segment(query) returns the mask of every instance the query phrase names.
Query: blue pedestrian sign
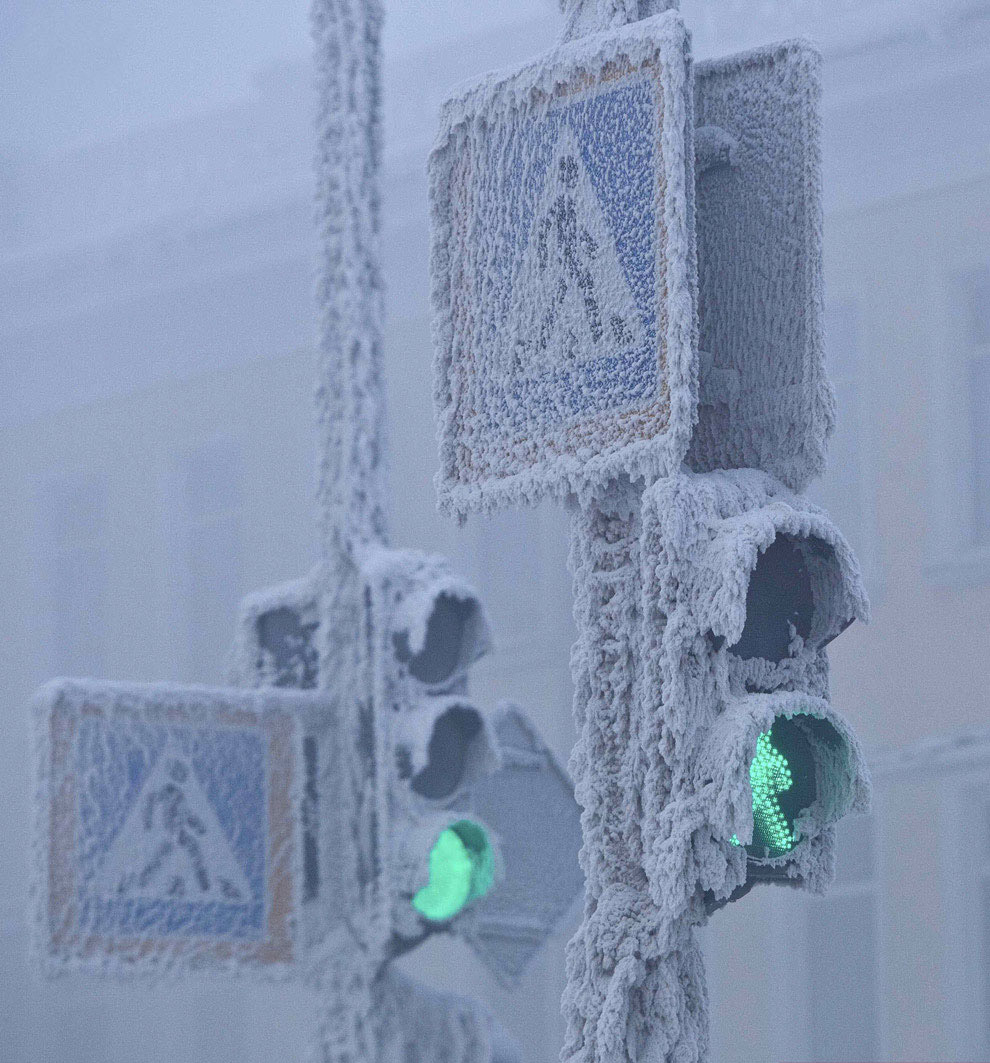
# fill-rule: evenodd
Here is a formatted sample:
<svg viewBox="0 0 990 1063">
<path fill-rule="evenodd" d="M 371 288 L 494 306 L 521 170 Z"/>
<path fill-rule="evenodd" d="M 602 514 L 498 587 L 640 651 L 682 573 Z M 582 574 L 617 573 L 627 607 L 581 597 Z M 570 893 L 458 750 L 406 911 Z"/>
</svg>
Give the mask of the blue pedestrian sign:
<svg viewBox="0 0 990 1063">
<path fill-rule="evenodd" d="M 677 14 L 670 12 L 587 42 L 576 42 L 499 80 L 483 83 L 448 103 L 430 169 L 434 216 L 433 277 L 438 399 L 441 428 L 441 502 L 460 511 L 578 487 L 625 472 L 659 474 L 677 466 L 687 450 L 694 408 L 695 255 L 693 246 L 690 114 L 691 71 L 684 29 Z"/>
<path fill-rule="evenodd" d="M 44 686 L 38 697 L 40 803 L 38 928 L 42 958 L 47 967 L 139 968 L 233 966 L 286 974 L 299 964 L 298 922 L 302 894 L 299 796 L 303 782 L 302 742 L 318 701 L 316 695 L 278 691 L 265 692 L 59 680 Z"/>
</svg>

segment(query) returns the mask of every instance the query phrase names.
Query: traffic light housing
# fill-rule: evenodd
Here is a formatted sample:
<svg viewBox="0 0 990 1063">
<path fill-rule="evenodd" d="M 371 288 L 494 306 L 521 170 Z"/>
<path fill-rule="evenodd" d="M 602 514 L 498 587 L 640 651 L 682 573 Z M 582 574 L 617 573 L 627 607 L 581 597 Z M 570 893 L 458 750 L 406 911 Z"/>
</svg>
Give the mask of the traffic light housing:
<svg viewBox="0 0 990 1063">
<path fill-rule="evenodd" d="M 699 474 L 686 473 L 657 483 L 644 493 L 642 536 L 644 693 L 650 708 L 653 777 L 669 783 L 649 795 L 647 873 L 655 890 L 670 887 L 665 872 L 673 858 L 684 862 L 681 903 L 694 908 L 699 919 L 764 880 L 825 890 L 834 867 L 834 823 L 848 812 L 866 810 L 870 788 L 862 751 L 848 724 L 829 702 L 827 645 L 856 619 L 868 619 L 868 606 L 855 556 L 824 510 L 757 469 Z"/>
<path fill-rule="evenodd" d="M 369 548 L 360 559 L 362 701 L 357 732 L 345 739 L 332 721 L 307 733 L 303 747 L 306 775 L 302 802 L 305 909 L 311 940 L 318 942 L 321 929 L 349 916 L 354 905 L 372 909 L 376 946 L 368 953 L 366 977 L 391 1001 L 413 997 L 436 1007 L 440 1027 L 454 1016 L 477 1016 L 477 1004 L 433 995 L 398 978 L 388 963 L 438 932 L 460 935 L 499 982 L 511 987 L 582 892 L 580 815 L 571 782 L 520 707 L 505 701 L 486 711 L 469 700 L 469 669 L 493 647 L 484 606 L 474 589 L 452 571 L 446 559 L 417 551 Z M 320 674 L 324 634 L 318 569 L 308 576 L 249 596 L 242 604 L 234 657 L 235 680 L 243 686 L 324 687 Z M 364 882 L 359 894 L 328 891 L 329 849 L 344 842 L 364 854 L 346 861 Z M 338 793 L 350 803 L 359 836 L 349 843 L 349 827 L 326 832 L 325 816 L 341 819 Z M 502 1032 L 489 1023 L 495 1061 L 515 1059 Z M 387 1021 L 380 1032 L 379 1043 L 414 1035 Z M 338 747 L 338 770 L 329 774 L 319 768 Z M 348 759 L 352 782 L 344 786 L 338 776 Z"/>
<path fill-rule="evenodd" d="M 576 857 L 581 845 L 579 812 L 571 783 L 520 708 L 504 701 L 492 712 L 482 711 L 468 699 L 468 669 L 491 649 L 491 635 L 484 608 L 474 589 L 454 574 L 444 559 L 414 551 L 382 550 L 370 555 L 364 569 L 371 630 L 370 675 L 394 769 L 390 773 L 391 867 L 397 869 L 392 889 L 393 911 L 391 954 L 398 954 L 435 932 L 457 932 L 501 982 L 511 986 L 582 891 L 583 877 Z M 532 816 L 533 807 L 541 807 L 546 815 Z"/>
<path fill-rule="evenodd" d="M 382 873 L 390 879 L 386 890 L 391 901 L 389 955 L 396 955 L 452 922 L 494 885 L 498 863 L 490 827 L 463 815 L 457 805 L 465 787 L 473 777 L 497 766 L 495 745 L 484 714 L 466 699 L 468 668 L 490 649 L 490 635 L 483 608 L 475 592 L 452 574 L 444 559 L 418 552 L 382 549 L 370 553 L 362 571 L 368 620 L 368 687 L 374 707 L 375 741 L 382 745 L 385 764 L 378 822 L 387 826 L 382 836 Z"/>
</svg>

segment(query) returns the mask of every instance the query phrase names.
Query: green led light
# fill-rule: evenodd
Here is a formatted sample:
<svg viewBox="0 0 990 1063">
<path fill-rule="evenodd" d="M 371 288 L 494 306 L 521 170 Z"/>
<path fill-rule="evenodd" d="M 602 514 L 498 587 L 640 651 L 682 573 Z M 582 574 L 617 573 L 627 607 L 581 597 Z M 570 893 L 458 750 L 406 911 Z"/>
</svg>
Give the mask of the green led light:
<svg viewBox="0 0 990 1063">
<path fill-rule="evenodd" d="M 756 752 L 750 767 L 750 778 L 753 802 L 754 837 L 752 847 L 762 856 L 765 850 L 771 856 L 781 856 L 793 849 L 798 841 L 798 834 L 793 828 L 793 822 L 783 810 L 779 798 L 793 787 L 794 779 L 788 759 L 774 744 L 771 732 L 764 732 L 758 737 Z M 729 840 L 736 845 L 741 845 L 736 835 Z"/>
<path fill-rule="evenodd" d="M 429 855 L 429 882 L 412 897 L 413 908 L 430 921 L 441 922 L 451 919 L 473 901 L 485 895 L 494 883 L 494 855 L 486 833 L 478 824 L 465 820 L 456 823 L 441 832 Z"/>
</svg>

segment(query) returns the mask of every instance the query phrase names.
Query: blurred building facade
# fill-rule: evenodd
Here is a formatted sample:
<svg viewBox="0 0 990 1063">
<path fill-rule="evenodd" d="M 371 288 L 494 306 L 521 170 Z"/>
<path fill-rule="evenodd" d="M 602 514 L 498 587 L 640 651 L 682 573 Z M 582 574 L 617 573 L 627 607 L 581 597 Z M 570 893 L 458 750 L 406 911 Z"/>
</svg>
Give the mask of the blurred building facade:
<svg viewBox="0 0 990 1063">
<path fill-rule="evenodd" d="M 162 990 L 70 978 L 46 987 L 31 978 L 25 955 L 31 779 L 27 703 L 34 686 L 54 674 L 219 682 L 241 594 L 305 572 L 314 561 L 313 232 L 309 72 L 303 64 L 270 69 L 243 101 L 43 161 L 5 166 L 5 208 L 0 208 L 0 438 L 3 444 L 0 571 L 8 602 L 0 620 L 0 677 L 9 737 L 0 749 L 0 829 L 7 858 L 0 863 L 0 1024 L 11 1063 L 262 1061 L 301 1057 L 312 1012 L 305 992 L 196 981 Z M 878 796 L 873 814 L 845 826 L 837 889 L 824 901 L 763 889 L 719 915 L 707 932 L 718 1061 L 990 1059 L 990 235 L 990 4 L 983 0 L 766 4 L 683 2 L 701 57 L 805 31 L 820 37 L 826 53 L 826 165 L 829 356 L 841 408 L 828 480 L 814 488 L 858 549 L 875 603 L 872 626 L 853 629 L 834 645 L 834 696 L 874 752 Z M 513 696 L 530 710 L 563 758 L 573 742 L 568 658 L 572 635 L 566 517 L 550 506 L 453 527 L 434 513 L 425 162 L 441 97 L 458 79 L 524 58 L 553 42 L 560 20 L 546 7 L 532 18 L 413 51 L 387 40 L 385 221 L 392 516 L 395 542 L 448 552 L 480 588 L 492 611 L 498 651 L 479 671 L 478 701 Z M 487 997 L 528 1047 L 527 1063 L 557 1058 L 565 928 L 514 995 L 499 991 L 458 944 L 438 941 L 409 961 L 432 980 Z"/>
</svg>

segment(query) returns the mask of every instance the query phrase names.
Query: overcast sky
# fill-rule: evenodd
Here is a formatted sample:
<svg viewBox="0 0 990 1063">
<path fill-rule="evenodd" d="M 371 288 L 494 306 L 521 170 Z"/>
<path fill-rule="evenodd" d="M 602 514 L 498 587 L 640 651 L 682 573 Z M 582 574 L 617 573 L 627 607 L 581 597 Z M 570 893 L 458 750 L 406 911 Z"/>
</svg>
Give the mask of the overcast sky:
<svg viewBox="0 0 990 1063">
<path fill-rule="evenodd" d="M 0 26 L 0 150 L 47 154 L 67 145 L 111 136 L 130 127 L 184 114 L 238 98 L 248 90 L 253 73 L 284 60 L 303 59 L 309 55 L 308 0 L 176 0 L 167 4 L 154 0 L 4 0 Z M 386 0 L 388 12 L 386 43 L 388 49 L 417 48 L 446 35 L 460 35 L 554 9 L 555 0 Z"/>
</svg>

